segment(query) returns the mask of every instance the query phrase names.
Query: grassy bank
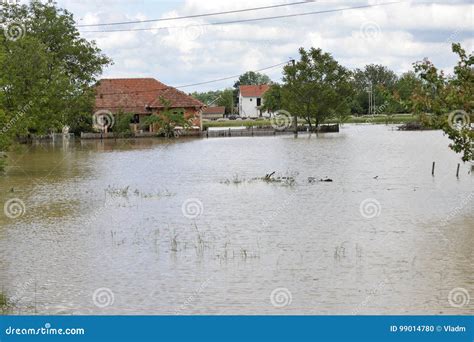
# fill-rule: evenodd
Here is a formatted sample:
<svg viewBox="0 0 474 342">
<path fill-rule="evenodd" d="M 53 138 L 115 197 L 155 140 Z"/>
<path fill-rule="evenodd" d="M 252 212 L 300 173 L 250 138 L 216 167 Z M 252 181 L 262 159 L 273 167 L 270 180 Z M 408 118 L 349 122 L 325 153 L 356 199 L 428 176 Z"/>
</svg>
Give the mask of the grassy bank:
<svg viewBox="0 0 474 342">
<path fill-rule="evenodd" d="M 344 123 L 351 124 L 349 123 L 358 124 L 362 123 L 375 124 L 403 124 L 415 120 L 417 117 L 409 114 L 405 114 L 401 115 L 397 115 L 389 116 L 383 115 L 373 116 L 350 116 Z M 262 120 L 232 120 L 220 122 L 215 121 L 205 122 L 203 124 L 203 129 L 218 127 L 238 127 L 242 126 L 247 127 L 268 127 L 272 125 L 271 120 L 266 119 Z M 338 123 L 338 120 L 330 120 L 326 123 L 331 124 Z M 299 124 L 303 124 L 306 122 L 302 120 L 298 120 Z"/>
<path fill-rule="evenodd" d="M 7 298 L 4 294 L 0 292 L 0 313 L 4 314 L 5 313 L 7 312 L 8 307 L 8 303 Z"/>
<path fill-rule="evenodd" d="M 358 124 L 362 123 L 375 124 L 402 124 L 416 120 L 417 118 L 416 116 L 409 114 L 404 114 L 402 115 L 397 115 L 387 116 L 383 115 L 377 116 L 364 116 L 356 117 L 352 116 L 347 119 L 344 123 L 349 123 Z M 331 120 L 327 123 L 337 123 L 337 120 Z"/>
</svg>

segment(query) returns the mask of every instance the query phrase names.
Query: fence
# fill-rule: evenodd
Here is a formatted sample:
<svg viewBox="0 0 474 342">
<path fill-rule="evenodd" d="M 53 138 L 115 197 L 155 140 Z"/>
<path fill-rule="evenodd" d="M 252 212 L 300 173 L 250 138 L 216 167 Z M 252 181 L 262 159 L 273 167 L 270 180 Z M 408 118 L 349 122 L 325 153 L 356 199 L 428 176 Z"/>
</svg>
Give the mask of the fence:
<svg viewBox="0 0 474 342">
<path fill-rule="evenodd" d="M 260 136 L 270 136 L 283 135 L 294 134 L 293 128 L 287 128 L 283 130 L 279 130 L 269 127 L 262 128 L 250 127 L 235 127 L 233 128 L 212 128 L 202 132 L 202 136 L 207 138 L 218 137 L 237 137 Z M 323 125 L 319 127 L 317 132 L 324 133 L 339 132 L 339 125 Z M 309 132 L 309 126 L 298 126 L 298 132 Z"/>
<path fill-rule="evenodd" d="M 225 129 L 207 130 L 202 132 L 202 136 L 207 138 L 220 137 L 237 137 L 260 136 L 271 136 L 289 134 L 293 134 L 293 131 L 281 131 L 273 129 L 258 129 L 250 127 L 249 128 L 237 129 L 233 129 L 231 128 Z"/>
<path fill-rule="evenodd" d="M 137 132 L 130 135 L 125 136 L 120 134 L 116 135 L 112 132 L 110 133 L 81 133 L 81 139 L 89 140 L 90 139 L 96 139 L 100 140 L 107 139 L 133 138 L 145 138 L 158 137 L 157 133 L 149 132 Z M 176 132 L 177 136 L 184 137 L 200 137 L 202 133 L 198 130 L 181 130 L 183 131 Z"/>
</svg>

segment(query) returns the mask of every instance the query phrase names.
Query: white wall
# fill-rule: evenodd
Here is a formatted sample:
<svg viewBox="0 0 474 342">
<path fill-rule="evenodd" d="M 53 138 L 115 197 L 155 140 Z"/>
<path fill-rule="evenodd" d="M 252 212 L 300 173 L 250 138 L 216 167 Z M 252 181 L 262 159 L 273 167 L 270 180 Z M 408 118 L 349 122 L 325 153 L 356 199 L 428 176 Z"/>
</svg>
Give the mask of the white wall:
<svg viewBox="0 0 474 342">
<path fill-rule="evenodd" d="M 242 97 L 239 93 L 239 114 L 241 117 L 245 117 L 256 118 L 260 116 L 260 112 L 257 107 L 257 97 Z M 269 116 L 268 112 L 262 112 L 262 116 Z M 263 104 L 263 97 L 261 101 L 262 106 Z"/>
</svg>

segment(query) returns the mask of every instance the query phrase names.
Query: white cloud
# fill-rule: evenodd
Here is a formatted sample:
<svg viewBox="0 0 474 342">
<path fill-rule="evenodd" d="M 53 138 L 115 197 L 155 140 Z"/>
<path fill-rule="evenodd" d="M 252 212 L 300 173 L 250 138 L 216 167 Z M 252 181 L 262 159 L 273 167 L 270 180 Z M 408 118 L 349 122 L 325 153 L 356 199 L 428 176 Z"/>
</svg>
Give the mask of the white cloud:
<svg viewBox="0 0 474 342">
<path fill-rule="evenodd" d="M 141 76 L 155 77 L 171 85 L 198 83 L 276 64 L 297 56 L 299 47 L 319 47 L 330 53 L 345 66 L 353 68 L 372 63 L 383 63 L 399 73 L 409 70 L 412 63 L 428 56 L 443 69 L 450 70 L 455 62 L 455 57 L 450 51 L 450 41 L 462 41 L 470 51 L 473 46 L 473 17 L 474 5 L 468 1 L 455 1 L 443 3 L 425 4 L 412 1 L 386 6 L 290 18 L 229 25 L 207 26 L 206 24 L 220 21 L 304 12 L 383 2 L 375 0 L 361 1 L 319 2 L 276 9 L 185 20 L 176 20 L 150 24 L 137 24 L 111 28 L 173 27 L 165 30 L 110 33 L 85 33 L 86 37 L 97 41 L 100 48 L 115 60 L 115 65 L 107 69 L 106 76 L 134 77 Z M 211 1 L 189 0 L 182 2 L 151 3 L 141 0 L 132 5 L 127 1 L 110 1 L 98 3 L 88 0 L 79 3 L 73 0 L 65 0 L 59 4 L 68 8 L 81 20 L 80 24 L 171 17 L 240 9 L 275 4 L 274 0 Z M 232 80 L 199 87 L 199 89 L 212 89 L 233 85 Z M 272 70 L 267 72 L 278 81 L 280 75 L 278 70 Z"/>
</svg>

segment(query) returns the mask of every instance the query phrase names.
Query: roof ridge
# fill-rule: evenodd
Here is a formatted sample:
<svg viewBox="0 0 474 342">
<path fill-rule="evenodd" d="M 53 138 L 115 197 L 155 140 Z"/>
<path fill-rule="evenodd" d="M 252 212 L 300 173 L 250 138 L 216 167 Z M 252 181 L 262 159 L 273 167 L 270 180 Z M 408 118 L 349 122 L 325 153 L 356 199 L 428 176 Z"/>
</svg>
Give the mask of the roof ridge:
<svg viewBox="0 0 474 342">
<path fill-rule="evenodd" d="M 97 84 L 96 107 L 122 107 L 134 109 L 151 107 L 160 108 L 164 106 L 160 101 L 161 96 L 171 101 L 173 107 L 204 107 L 203 103 L 182 91 L 163 83 L 154 78 L 103 78 Z"/>
<path fill-rule="evenodd" d="M 154 80 L 159 82 L 156 78 L 152 77 L 120 77 L 116 78 L 103 78 L 99 80 L 138 80 L 143 79 Z"/>
</svg>

